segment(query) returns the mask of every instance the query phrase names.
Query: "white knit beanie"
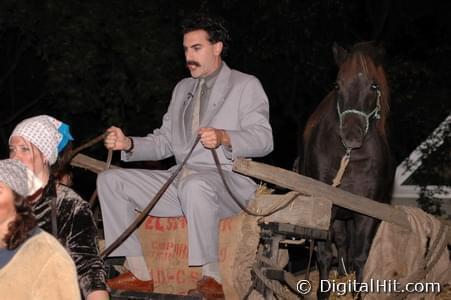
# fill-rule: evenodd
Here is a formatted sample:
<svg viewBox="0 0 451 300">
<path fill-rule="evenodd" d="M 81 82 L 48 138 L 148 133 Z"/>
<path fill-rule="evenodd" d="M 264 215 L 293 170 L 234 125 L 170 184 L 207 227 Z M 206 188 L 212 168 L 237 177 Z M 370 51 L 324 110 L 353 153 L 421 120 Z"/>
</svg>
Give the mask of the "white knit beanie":
<svg viewBox="0 0 451 300">
<path fill-rule="evenodd" d="M 21 122 L 16 126 L 11 135 L 9 141 L 11 141 L 11 136 L 19 136 L 24 138 L 30 142 L 40 150 L 50 165 L 54 164 L 57 159 L 60 144 L 64 139 L 66 144 L 68 140 L 73 140 L 73 139 L 69 132 L 68 126 L 60 121 L 48 115 L 42 115 L 26 119 Z M 66 132 L 65 132 L 60 129 L 65 126 Z"/>
<path fill-rule="evenodd" d="M 8 186 L 14 191 L 21 196 L 26 197 L 30 192 L 28 179 L 27 168 L 20 161 L 11 159 L 6 159 L 4 160 L 0 160 L 0 182 L 2 182 Z"/>
</svg>

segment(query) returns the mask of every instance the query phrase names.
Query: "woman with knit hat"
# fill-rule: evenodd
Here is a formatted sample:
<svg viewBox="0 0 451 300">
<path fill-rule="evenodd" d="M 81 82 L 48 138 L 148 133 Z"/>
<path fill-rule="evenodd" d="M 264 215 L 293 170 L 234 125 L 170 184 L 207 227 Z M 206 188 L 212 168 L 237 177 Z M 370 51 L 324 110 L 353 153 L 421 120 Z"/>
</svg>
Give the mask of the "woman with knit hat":
<svg viewBox="0 0 451 300">
<path fill-rule="evenodd" d="M 35 189 L 40 187 L 40 180 L 35 179 L 33 173 L 19 161 L 9 159 L 0 161 L 0 294 L 2 299 L 28 300 L 32 299 L 69 300 L 81 299 L 80 292 L 74 263 L 67 252 L 53 236 L 36 227 L 36 221 L 26 197 L 35 192 Z"/>
<path fill-rule="evenodd" d="M 11 135 L 9 141 L 10 158 L 19 160 L 29 168 L 42 183 L 43 188 L 39 190 L 29 198 L 39 227 L 54 235 L 68 251 L 75 263 L 77 270 L 79 283 L 83 296 L 88 300 L 108 299 L 105 282 L 106 274 L 103 262 L 99 255 L 96 236 L 97 228 L 89 204 L 70 188 L 58 183 L 54 169 L 61 165 L 59 161 L 63 157 L 68 144 L 72 139 L 67 125 L 50 116 L 42 115 L 26 119 L 16 126 Z"/>
</svg>

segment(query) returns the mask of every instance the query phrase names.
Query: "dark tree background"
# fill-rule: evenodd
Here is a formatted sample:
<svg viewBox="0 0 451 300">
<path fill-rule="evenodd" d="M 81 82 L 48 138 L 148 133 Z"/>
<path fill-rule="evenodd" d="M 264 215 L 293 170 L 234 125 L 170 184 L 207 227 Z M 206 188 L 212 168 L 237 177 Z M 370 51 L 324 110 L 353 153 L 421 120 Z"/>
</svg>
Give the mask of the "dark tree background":
<svg viewBox="0 0 451 300">
<path fill-rule="evenodd" d="M 293 0 L 269 1 L 264 0 L 182 1 L 144 0 L 48 1 L 3 0 L 0 4 L 0 157 L 6 157 L 8 137 L 15 124 L 24 118 L 38 114 L 50 114 L 70 124 L 78 144 L 101 133 L 110 125 L 122 126 L 129 134 L 142 135 L 159 126 L 176 82 L 189 74 L 185 68 L 179 24 L 186 15 L 199 10 L 221 15 L 228 21 L 232 36 L 232 45 L 226 61 L 232 67 L 257 76 L 262 82 L 271 102 L 271 118 L 275 139 L 275 151 L 263 160 L 268 163 L 289 169 L 297 154 L 300 134 L 309 115 L 333 85 L 337 70 L 333 60 L 331 48 L 334 41 L 346 47 L 363 40 L 377 40 L 383 43 L 387 52 L 386 67 L 392 91 L 392 146 L 398 162 L 405 158 L 450 112 L 451 46 L 451 3 L 444 1 L 370 1 L 321 0 L 297 1 Z M 427 169 L 425 176 L 449 184 L 443 176 L 446 172 L 437 165 L 449 165 L 450 149 L 446 147 L 435 166 Z M 100 145 L 89 150 L 88 153 L 102 160 L 107 153 Z"/>
</svg>

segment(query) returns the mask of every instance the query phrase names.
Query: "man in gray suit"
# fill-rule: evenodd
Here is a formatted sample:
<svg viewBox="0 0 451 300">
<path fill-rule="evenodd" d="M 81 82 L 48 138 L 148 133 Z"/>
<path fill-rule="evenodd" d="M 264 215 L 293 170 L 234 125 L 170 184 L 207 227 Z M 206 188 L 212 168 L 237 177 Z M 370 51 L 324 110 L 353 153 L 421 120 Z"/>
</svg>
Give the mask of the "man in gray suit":
<svg viewBox="0 0 451 300">
<path fill-rule="evenodd" d="M 195 148 L 182 171 L 152 210 L 149 215 L 163 217 L 185 216 L 188 224 L 189 265 L 202 267 L 203 276 L 193 294 L 199 293 L 206 297 L 223 297 L 218 264 L 218 227 L 220 219 L 237 214 L 240 210 L 226 190 L 217 171 L 210 149 L 216 149 L 226 180 L 244 205 L 255 195 L 256 185 L 253 180 L 232 171 L 233 161 L 239 157 L 263 157 L 273 150 L 272 130 L 269 121 L 269 106 L 267 97 L 258 79 L 253 76 L 230 69 L 222 59 L 229 39 L 228 32 L 220 20 L 198 15 L 185 21 L 183 28 L 183 44 L 187 66 L 192 76 L 180 81 L 173 90 L 172 98 L 167 111 L 163 118 L 161 127 L 144 137 L 126 137 L 122 130 L 116 127 L 109 128 L 104 143 L 108 149 L 121 150 L 121 158 L 126 161 L 159 160 L 175 155 L 177 165 L 181 163 L 194 143 L 196 136 L 200 135 L 200 143 Z M 112 243 L 135 218 L 135 209 L 143 209 L 174 171 L 175 167 L 165 171 L 129 169 L 109 170 L 99 174 L 97 183 L 104 224 L 106 246 Z M 110 288 L 136 290 L 148 292 L 153 290 L 151 272 L 147 270 L 140 244 L 136 236 L 132 234 L 111 256 L 126 256 L 130 271 L 108 281 Z"/>
</svg>

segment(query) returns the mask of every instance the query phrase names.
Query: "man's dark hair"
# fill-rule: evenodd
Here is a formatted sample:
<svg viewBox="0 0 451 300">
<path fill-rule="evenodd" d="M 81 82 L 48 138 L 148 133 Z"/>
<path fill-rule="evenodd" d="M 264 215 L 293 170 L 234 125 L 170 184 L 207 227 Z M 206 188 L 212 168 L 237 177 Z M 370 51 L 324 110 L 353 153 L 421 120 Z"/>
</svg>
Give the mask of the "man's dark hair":
<svg viewBox="0 0 451 300">
<path fill-rule="evenodd" d="M 223 44 L 222 56 L 226 56 L 225 55 L 228 49 L 230 38 L 229 32 L 225 26 L 225 22 L 222 18 L 218 17 L 212 17 L 201 14 L 195 14 L 185 19 L 182 24 L 182 35 L 197 30 L 205 30 L 208 34 L 208 39 L 211 43 L 222 42 Z"/>
</svg>

